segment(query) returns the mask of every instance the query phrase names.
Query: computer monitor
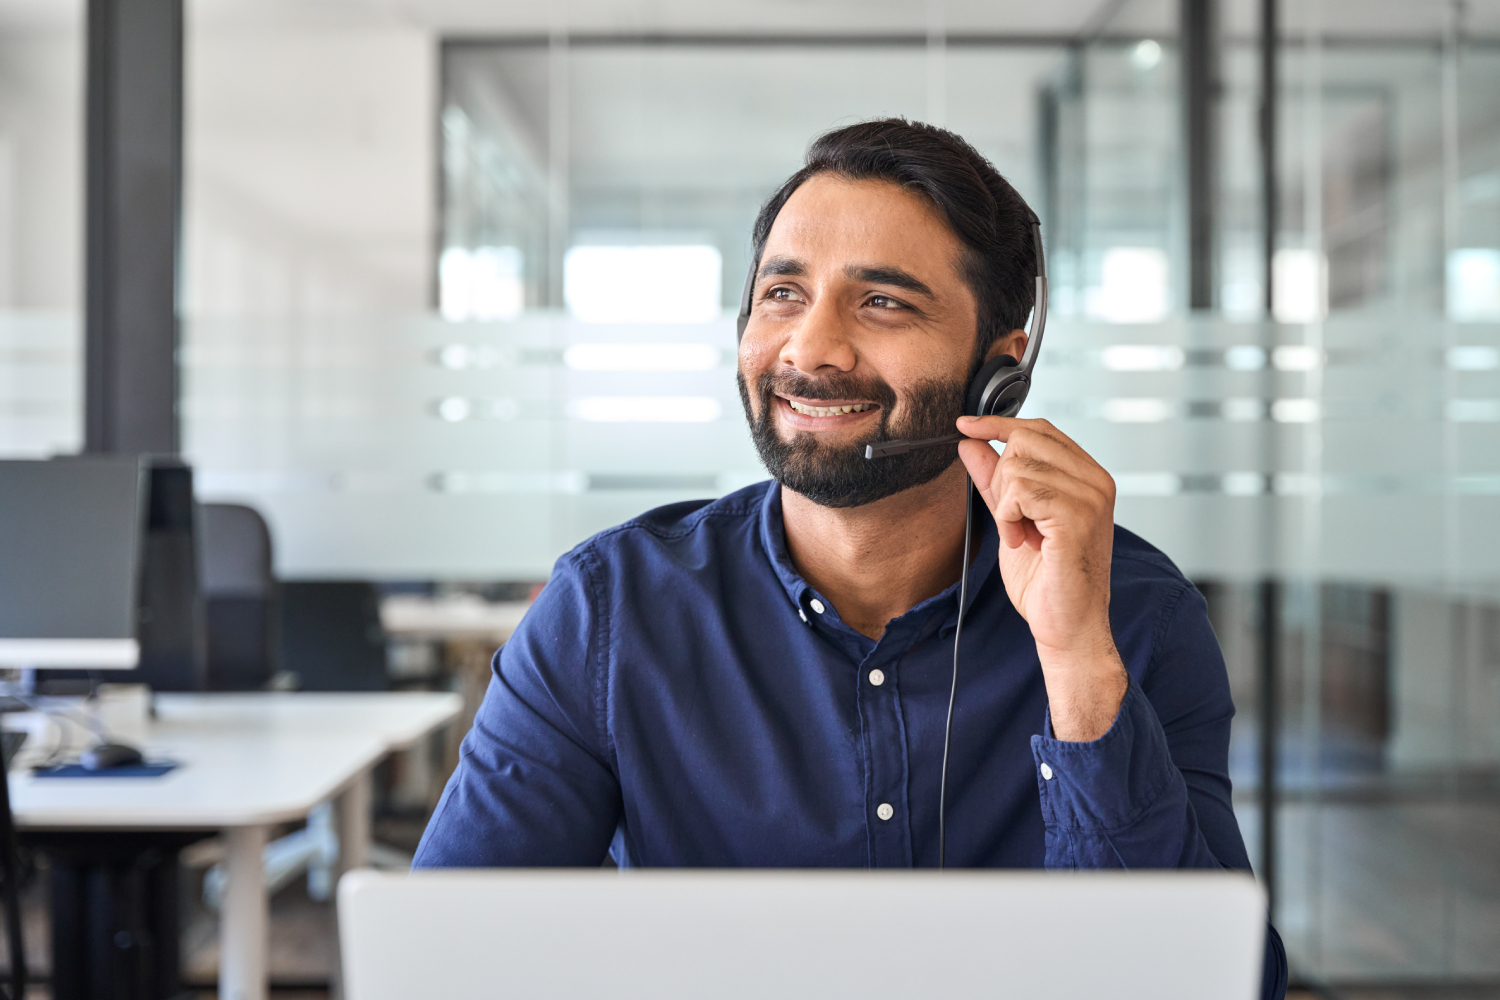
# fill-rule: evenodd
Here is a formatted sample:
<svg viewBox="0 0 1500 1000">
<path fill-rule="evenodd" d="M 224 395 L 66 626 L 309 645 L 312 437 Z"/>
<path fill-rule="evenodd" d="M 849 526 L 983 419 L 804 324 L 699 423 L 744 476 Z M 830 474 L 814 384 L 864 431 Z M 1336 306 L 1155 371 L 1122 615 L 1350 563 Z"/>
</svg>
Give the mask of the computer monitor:
<svg viewBox="0 0 1500 1000">
<path fill-rule="evenodd" d="M 144 530 L 144 478 L 140 459 L 132 456 L 0 461 L 0 668 L 41 669 L 132 669 L 141 655 L 136 633 L 141 544 Z"/>
</svg>

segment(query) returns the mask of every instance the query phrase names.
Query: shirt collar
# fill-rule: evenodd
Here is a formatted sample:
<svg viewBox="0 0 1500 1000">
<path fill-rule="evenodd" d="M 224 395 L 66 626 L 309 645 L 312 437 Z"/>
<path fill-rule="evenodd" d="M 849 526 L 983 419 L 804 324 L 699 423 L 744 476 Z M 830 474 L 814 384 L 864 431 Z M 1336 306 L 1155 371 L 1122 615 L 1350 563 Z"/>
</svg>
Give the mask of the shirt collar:
<svg viewBox="0 0 1500 1000">
<path fill-rule="evenodd" d="M 772 480 L 762 502 L 760 524 L 762 542 L 773 570 L 795 609 L 806 619 L 807 604 L 817 595 L 792 565 L 787 549 L 780 484 Z M 975 532 L 979 541 L 974 560 L 970 565 L 965 610 L 966 614 L 991 573 L 998 571 L 998 532 L 993 519 L 980 498 L 971 491 Z M 943 592 L 919 604 L 907 613 L 930 611 L 940 602 L 951 602 L 955 610 L 960 585 L 956 582 Z"/>
<path fill-rule="evenodd" d="M 760 524 L 762 542 L 771 564 L 772 568 L 794 607 L 801 611 L 812 590 L 792 565 L 786 545 L 780 484 L 773 480 L 769 485 L 762 502 Z"/>
</svg>

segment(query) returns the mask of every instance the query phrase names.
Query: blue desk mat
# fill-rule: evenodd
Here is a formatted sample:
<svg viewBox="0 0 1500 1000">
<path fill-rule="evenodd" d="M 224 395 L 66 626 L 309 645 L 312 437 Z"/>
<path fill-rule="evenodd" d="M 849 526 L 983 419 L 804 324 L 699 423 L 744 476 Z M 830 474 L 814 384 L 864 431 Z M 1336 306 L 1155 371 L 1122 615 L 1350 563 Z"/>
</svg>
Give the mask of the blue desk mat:
<svg viewBox="0 0 1500 1000">
<path fill-rule="evenodd" d="M 69 764 L 33 770 L 34 776 L 40 778 L 125 778 L 158 777 L 169 772 L 179 765 L 174 761 L 150 761 L 139 765 L 118 767 L 99 770 L 92 770 L 85 768 L 80 764 Z"/>
</svg>

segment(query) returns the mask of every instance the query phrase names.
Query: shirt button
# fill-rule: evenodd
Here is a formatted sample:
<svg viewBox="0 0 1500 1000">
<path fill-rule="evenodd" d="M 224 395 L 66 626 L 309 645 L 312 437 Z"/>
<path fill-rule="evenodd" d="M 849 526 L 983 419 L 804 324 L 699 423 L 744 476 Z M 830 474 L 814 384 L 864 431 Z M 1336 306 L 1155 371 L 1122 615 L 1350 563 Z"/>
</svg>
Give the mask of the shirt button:
<svg viewBox="0 0 1500 1000">
<path fill-rule="evenodd" d="M 869 682 L 874 686 L 882 686 L 885 680 L 885 676 L 882 670 L 878 669 L 872 669 L 868 676 Z"/>
<path fill-rule="evenodd" d="M 810 601 L 810 606 L 815 613 L 822 614 L 825 612 L 825 605 L 819 600 L 815 598 Z"/>
<path fill-rule="evenodd" d="M 1053 777 L 1053 769 L 1045 762 L 1040 765 L 1040 772 L 1044 780 L 1051 780 Z"/>
<path fill-rule="evenodd" d="M 894 808 L 888 803 L 880 803 L 876 810 L 877 816 L 883 821 L 887 821 L 891 819 L 894 814 Z"/>
<path fill-rule="evenodd" d="M 809 623 L 808 619 L 804 611 L 799 607 L 798 610 L 799 618 L 805 623 Z"/>
</svg>

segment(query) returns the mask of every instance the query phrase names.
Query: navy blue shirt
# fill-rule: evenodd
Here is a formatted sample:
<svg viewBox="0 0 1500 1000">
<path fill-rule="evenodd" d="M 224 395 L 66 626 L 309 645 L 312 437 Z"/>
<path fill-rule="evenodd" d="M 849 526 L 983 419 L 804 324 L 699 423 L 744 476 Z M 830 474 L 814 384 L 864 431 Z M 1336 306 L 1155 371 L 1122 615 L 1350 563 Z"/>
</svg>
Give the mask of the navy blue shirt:
<svg viewBox="0 0 1500 1000">
<path fill-rule="evenodd" d="M 936 865 L 941 756 L 958 600 L 956 584 L 891 621 L 877 642 L 842 622 L 836 607 L 799 577 L 787 554 L 778 486 L 764 482 L 722 498 L 665 506 L 594 537 L 561 558 L 542 593 L 496 658 L 490 687 L 416 856 L 416 866 L 598 866 L 607 853 L 623 866 L 780 867 L 904 867 Z M 1040 868 L 1250 868 L 1232 808 L 1226 757 L 1233 709 L 1225 667 L 1200 594 L 1162 553 L 1125 529 L 1115 528 L 1110 623 L 1131 681 L 1114 726 L 1093 743 L 1052 739 L 1043 678 L 1030 629 L 1008 599 L 998 567 L 998 535 L 992 519 L 979 510 L 980 545 L 973 564 L 963 630 L 948 787 L 947 856 L 949 866 Z M 1267 997 L 1285 991 L 1285 960 L 1273 931 L 1267 949 Z"/>
</svg>

